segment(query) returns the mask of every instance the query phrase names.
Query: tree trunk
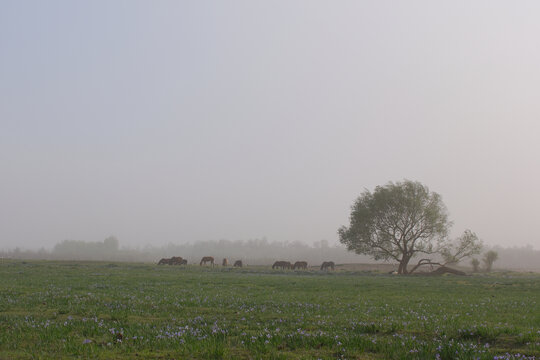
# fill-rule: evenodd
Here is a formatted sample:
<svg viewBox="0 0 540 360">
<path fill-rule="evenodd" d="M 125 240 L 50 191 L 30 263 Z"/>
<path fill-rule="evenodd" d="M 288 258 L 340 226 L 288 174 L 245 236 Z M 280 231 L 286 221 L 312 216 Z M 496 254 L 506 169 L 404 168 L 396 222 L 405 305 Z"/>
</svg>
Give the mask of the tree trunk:
<svg viewBox="0 0 540 360">
<path fill-rule="evenodd" d="M 400 262 L 398 269 L 398 274 L 408 274 L 408 272 L 407 267 L 410 260 L 410 257 L 403 256 Z"/>
</svg>

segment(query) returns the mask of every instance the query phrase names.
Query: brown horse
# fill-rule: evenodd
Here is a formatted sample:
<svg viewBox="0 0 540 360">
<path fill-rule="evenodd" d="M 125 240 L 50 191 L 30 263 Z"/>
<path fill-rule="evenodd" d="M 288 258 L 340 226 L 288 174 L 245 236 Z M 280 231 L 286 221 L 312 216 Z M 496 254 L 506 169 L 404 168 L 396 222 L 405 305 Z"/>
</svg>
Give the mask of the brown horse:
<svg viewBox="0 0 540 360">
<path fill-rule="evenodd" d="M 241 260 L 238 260 L 234 262 L 234 267 L 243 267 L 243 264 Z"/>
<path fill-rule="evenodd" d="M 172 265 L 181 265 L 183 260 L 182 257 L 178 257 L 174 256 L 171 258 L 162 258 L 158 263 L 158 265 L 165 265 L 163 264 Z"/>
<path fill-rule="evenodd" d="M 296 261 L 293 266 L 293 270 L 296 269 L 302 269 L 307 270 L 307 262 L 305 261 Z"/>
<path fill-rule="evenodd" d="M 213 267 L 214 265 L 214 258 L 210 256 L 206 256 L 201 259 L 200 265 L 201 267 L 204 263 L 205 266 L 207 262 L 210 262 Z"/>
<path fill-rule="evenodd" d="M 285 269 L 291 269 L 292 266 L 290 262 L 286 261 L 277 261 L 273 264 L 272 269 L 280 268 L 284 270 Z"/>
<path fill-rule="evenodd" d="M 328 268 L 332 268 L 330 269 L 333 270 L 335 269 L 335 263 L 333 261 L 329 261 L 327 262 L 323 262 L 321 266 L 320 270 L 328 270 Z"/>
<path fill-rule="evenodd" d="M 222 266 L 224 267 L 228 266 L 228 259 L 226 258 L 224 258 L 222 262 Z"/>
<path fill-rule="evenodd" d="M 161 265 L 170 264 L 170 260 L 172 259 L 166 258 L 161 258 L 163 259 L 159 260 L 158 265 Z"/>
<path fill-rule="evenodd" d="M 182 264 L 183 258 L 181 257 L 174 256 L 169 260 L 169 264 L 172 265 L 180 265 Z"/>
</svg>

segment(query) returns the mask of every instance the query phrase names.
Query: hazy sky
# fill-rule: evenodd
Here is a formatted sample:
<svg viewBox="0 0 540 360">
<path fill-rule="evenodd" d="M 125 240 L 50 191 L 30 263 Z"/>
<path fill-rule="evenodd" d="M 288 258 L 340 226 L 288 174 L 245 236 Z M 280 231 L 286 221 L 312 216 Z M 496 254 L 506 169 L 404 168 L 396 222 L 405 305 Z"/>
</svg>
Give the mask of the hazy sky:
<svg viewBox="0 0 540 360">
<path fill-rule="evenodd" d="M 347 225 L 351 204 L 362 191 L 391 181 L 418 180 L 442 195 L 454 224 L 454 236 L 470 227 L 489 245 L 540 247 L 538 230 L 540 193 L 540 3 L 536 1 L 276 1 L 0 1 L 0 249 L 50 247 L 64 239 L 99 241 L 114 234 L 122 245 L 157 245 L 226 238 L 231 240 L 267 237 L 271 241 L 336 242 L 338 226 Z"/>
</svg>

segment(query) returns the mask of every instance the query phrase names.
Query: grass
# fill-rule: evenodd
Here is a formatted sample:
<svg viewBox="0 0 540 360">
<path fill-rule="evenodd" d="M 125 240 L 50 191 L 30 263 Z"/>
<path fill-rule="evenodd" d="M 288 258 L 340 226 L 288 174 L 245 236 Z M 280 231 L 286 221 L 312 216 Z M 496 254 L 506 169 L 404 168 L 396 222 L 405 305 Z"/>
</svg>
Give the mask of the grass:
<svg viewBox="0 0 540 360">
<path fill-rule="evenodd" d="M 136 359 L 310 359 L 314 358 L 383 359 L 530 359 L 540 357 L 540 275 L 511 273 L 488 276 L 458 277 L 406 277 L 364 272 L 275 271 L 262 267 L 240 269 L 160 266 L 145 264 L 75 262 L 5 261 L 0 267 L 0 359 L 98 358 Z"/>
</svg>

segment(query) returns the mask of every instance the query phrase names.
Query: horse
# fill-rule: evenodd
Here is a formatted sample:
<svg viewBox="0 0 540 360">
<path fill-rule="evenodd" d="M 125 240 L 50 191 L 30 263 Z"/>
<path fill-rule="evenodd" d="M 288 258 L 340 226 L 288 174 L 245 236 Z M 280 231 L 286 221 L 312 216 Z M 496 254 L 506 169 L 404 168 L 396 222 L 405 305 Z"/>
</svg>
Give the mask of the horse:
<svg viewBox="0 0 540 360">
<path fill-rule="evenodd" d="M 170 264 L 171 259 L 167 258 L 161 258 L 163 259 L 159 260 L 158 265 L 161 265 Z"/>
<path fill-rule="evenodd" d="M 214 265 L 214 258 L 210 256 L 206 256 L 202 258 L 200 262 L 200 266 L 204 265 L 202 264 L 206 265 L 207 262 L 210 262 L 213 267 Z"/>
<path fill-rule="evenodd" d="M 296 269 L 302 269 L 307 270 L 307 262 L 305 261 L 296 261 L 293 266 L 293 270 Z"/>
<path fill-rule="evenodd" d="M 238 261 L 235 261 L 233 266 L 236 267 L 243 267 L 243 264 L 241 260 L 236 260 Z"/>
<path fill-rule="evenodd" d="M 286 261 L 277 261 L 273 264 L 272 269 L 280 268 L 284 270 L 285 269 L 291 269 L 292 266 L 290 262 Z"/>
<path fill-rule="evenodd" d="M 173 256 L 173 257 L 169 259 L 169 264 L 172 265 L 181 265 L 183 260 L 183 258 L 181 257 Z"/>
<path fill-rule="evenodd" d="M 187 259 L 182 259 L 181 263 L 179 264 L 182 265 L 187 265 Z"/>
<path fill-rule="evenodd" d="M 323 262 L 320 268 L 320 270 L 328 270 L 328 268 L 331 268 L 331 270 L 334 270 L 335 266 L 335 263 L 332 261 L 325 262 L 327 261 Z"/>
<path fill-rule="evenodd" d="M 228 266 L 228 259 L 226 258 L 224 258 L 222 262 L 222 266 L 224 267 Z"/>
</svg>

